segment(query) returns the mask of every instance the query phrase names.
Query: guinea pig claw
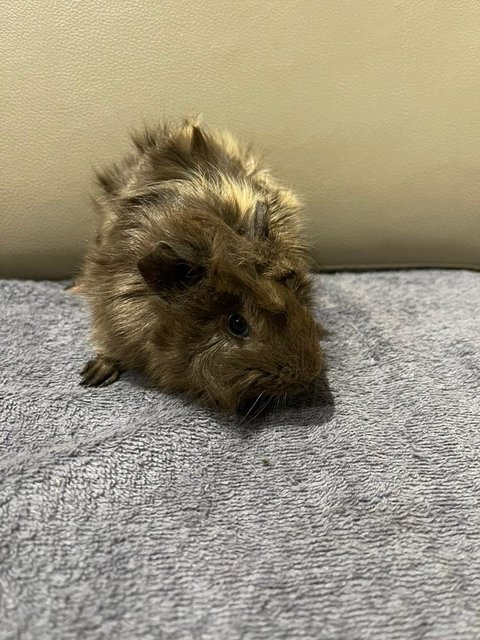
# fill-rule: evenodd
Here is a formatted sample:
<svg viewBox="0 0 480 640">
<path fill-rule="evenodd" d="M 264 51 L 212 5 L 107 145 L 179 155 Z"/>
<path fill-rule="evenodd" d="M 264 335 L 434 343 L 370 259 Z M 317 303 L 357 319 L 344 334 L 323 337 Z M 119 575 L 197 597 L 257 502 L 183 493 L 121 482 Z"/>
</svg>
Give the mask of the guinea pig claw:
<svg viewBox="0 0 480 640">
<path fill-rule="evenodd" d="M 121 369 L 119 362 L 110 358 L 103 356 L 98 356 L 94 359 L 89 361 L 81 371 L 82 380 L 79 385 L 93 387 L 104 387 L 109 385 L 116 381 L 120 375 Z"/>
</svg>

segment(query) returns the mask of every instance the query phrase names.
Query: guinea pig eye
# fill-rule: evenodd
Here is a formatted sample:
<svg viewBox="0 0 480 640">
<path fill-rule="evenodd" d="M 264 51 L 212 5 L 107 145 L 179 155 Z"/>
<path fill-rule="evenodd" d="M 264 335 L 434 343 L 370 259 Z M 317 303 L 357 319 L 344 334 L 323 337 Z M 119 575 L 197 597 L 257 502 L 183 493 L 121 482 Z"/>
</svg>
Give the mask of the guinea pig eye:
<svg viewBox="0 0 480 640">
<path fill-rule="evenodd" d="M 227 318 L 227 325 L 229 330 L 231 334 L 237 337 L 246 337 L 249 333 L 249 328 L 247 323 L 245 319 L 239 314 L 230 314 Z"/>
</svg>

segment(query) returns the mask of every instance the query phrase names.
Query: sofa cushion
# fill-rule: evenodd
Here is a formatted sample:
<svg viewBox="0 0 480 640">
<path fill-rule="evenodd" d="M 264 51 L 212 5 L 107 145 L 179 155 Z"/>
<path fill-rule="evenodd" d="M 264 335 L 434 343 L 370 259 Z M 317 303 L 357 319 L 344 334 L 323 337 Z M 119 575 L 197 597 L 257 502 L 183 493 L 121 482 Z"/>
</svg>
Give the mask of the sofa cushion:
<svg viewBox="0 0 480 640">
<path fill-rule="evenodd" d="M 308 234 L 318 266 L 462 266 L 480 269 L 479 25 L 480 3 L 475 1 L 311 0 L 280 2 L 276 0 L 250 0 L 247 4 L 228 0 L 113 2 L 10 0 L 1 4 L 1 106 L 0 277 L 65 278 L 78 266 L 87 238 L 94 238 L 89 193 L 93 190 L 92 169 L 119 160 L 128 149 L 127 132 L 166 116 L 176 119 L 202 113 L 206 123 L 228 129 L 265 152 L 276 176 L 296 188 L 308 204 Z"/>
</svg>

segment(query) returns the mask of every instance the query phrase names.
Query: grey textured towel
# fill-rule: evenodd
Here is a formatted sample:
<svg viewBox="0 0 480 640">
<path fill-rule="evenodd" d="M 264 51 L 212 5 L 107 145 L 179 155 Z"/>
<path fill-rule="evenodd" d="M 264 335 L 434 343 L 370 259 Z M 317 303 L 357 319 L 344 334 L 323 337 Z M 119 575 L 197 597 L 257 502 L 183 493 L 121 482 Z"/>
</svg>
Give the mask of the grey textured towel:
<svg viewBox="0 0 480 640">
<path fill-rule="evenodd" d="M 254 425 L 223 423 L 214 415 L 152 389 L 138 376 L 128 374 L 112 387 L 98 390 L 80 388 L 78 373 L 89 353 L 86 316 L 82 301 L 57 283 L 3 282 L 0 286 L 1 323 L 0 544 L 0 639 L 8 639 L 248 639 L 478 639 L 480 635 L 480 405 L 480 273 L 432 271 L 321 275 L 316 280 L 319 319 L 330 332 L 324 341 L 331 394 L 322 385 L 292 406 Z"/>
</svg>

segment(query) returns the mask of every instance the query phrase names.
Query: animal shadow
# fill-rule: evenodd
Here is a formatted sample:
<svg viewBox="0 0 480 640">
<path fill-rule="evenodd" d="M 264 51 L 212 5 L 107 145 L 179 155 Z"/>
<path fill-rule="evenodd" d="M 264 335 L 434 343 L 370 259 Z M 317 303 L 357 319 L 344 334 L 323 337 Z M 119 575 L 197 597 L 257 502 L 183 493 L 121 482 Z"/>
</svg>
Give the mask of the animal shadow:
<svg viewBox="0 0 480 640">
<path fill-rule="evenodd" d="M 279 405 L 274 401 L 269 402 L 266 398 L 262 404 L 260 400 L 255 406 L 255 401 L 240 407 L 235 420 L 240 427 L 248 432 L 261 426 L 280 425 L 285 424 L 318 425 L 325 424 L 331 421 L 334 415 L 335 407 L 335 401 L 325 372 L 323 372 L 310 387 L 300 394 L 291 398 L 287 398 L 286 402 Z"/>
</svg>

